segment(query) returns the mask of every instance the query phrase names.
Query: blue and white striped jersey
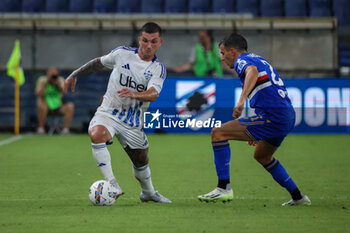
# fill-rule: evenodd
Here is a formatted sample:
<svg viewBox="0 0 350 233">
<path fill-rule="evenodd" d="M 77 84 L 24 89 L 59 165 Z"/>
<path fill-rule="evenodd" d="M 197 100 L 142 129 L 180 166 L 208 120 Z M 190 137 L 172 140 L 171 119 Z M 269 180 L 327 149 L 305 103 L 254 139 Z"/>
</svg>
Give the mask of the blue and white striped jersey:
<svg viewBox="0 0 350 233">
<path fill-rule="evenodd" d="M 128 88 L 133 91 L 142 92 L 152 87 L 154 87 L 160 94 L 166 75 L 166 70 L 163 64 L 156 57 L 151 61 L 144 61 L 139 57 L 137 48 L 133 48 L 121 46 L 113 50 L 107 55 L 101 57 L 101 63 L 105 66 L 113 70 L 110 76 L 106 93 L 105 94 L 101 105 L 98 110 L 105 113 L 112 114 L 115 118 L 132 127 L 137 127 L 142 128 L 143 122 L 143 112 L 147 110 L 150 102 L 145 102 L 135 99 L 119 97 L 117 92 L 123 88 Z"/>
</svg>

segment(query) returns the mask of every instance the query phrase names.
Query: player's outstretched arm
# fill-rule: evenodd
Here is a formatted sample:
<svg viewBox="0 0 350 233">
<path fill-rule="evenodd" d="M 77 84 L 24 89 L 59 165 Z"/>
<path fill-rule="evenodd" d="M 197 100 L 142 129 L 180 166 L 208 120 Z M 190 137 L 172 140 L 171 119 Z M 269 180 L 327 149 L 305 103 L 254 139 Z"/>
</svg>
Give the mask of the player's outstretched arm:
<svg viewBox="0 0 350 233">
<path fill-rule="evenodd" d="M 257 81 L 259 73 L 256 66 L 251 65 L 246 68 L 244 73 L 245 75 L 245 79 L 242 92 L 239 100 L 233 110 L 233 118 L 237 118 L 241 115 L 244 108 L 245 102 L 249 94 L 253 89 Z"/>
<path fill-rule="evenodd" d="M 103 69 L 104 67 L 105 66 L 101 63 L 101 59 L 100 58 L 96 58 L 88 62 L 71 73 L 66 79 L 64 83 L 64 93 L 67 93 L 69 85 L 71 85 L 71 89 L 73 93 L 75 91 L 75 87 L 77 80 L 78 77 L 81 76 L 87 75 L 93 72 L 99 71 Z"/>
<path fill-rule="evenodd" d="M 124 88 L 118 91 L 119 96 L 121 97 L 137 99 L 143 101 L 147 102 L 151 102 L 155 101 L 158 96 L 159 95 L 157 90 L 153 87 L 152 87 L 147 90 L 142 92 L 136 92 L 132 91 L 127 88 Z"/>
</svg>

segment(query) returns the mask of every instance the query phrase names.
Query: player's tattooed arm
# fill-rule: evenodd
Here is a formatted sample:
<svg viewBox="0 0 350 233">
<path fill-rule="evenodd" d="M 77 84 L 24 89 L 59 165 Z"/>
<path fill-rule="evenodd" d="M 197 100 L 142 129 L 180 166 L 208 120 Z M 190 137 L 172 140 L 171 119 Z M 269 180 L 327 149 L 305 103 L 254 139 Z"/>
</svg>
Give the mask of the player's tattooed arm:
<svg viewBox="0 0 350 233">
<path fill-rule="evenodd" d="M 101 58 L 98 57 L 88 62 L 72 72 L 69 76 L 69 77 L 72 76 L 77 77 L 87 75 L 92 73 L 93 72 L 99 71 L 103 69 L 104 67 L 101 62 Z"/>
<path fill-rule="evenodd" d="M 102 63 L 100 58 L 96 58 L 88 62 L 71 73 L 66 79 L 64 85 L 64 92 L 67 93 L 68 87 L 70 84 L 72 92 L 76 91 L 75 90 L 75 86 L 77 81 L 77 77 L 87 75 L 93 72 L 99 71 L 103 69 L 104 67 Z"/>
<path fill-rule="evenodd" d="M 94 72 L 102 70 L 104 67 L 101 62 L 101 60 L 100 58 L 96 58 L 88 62 L 76 70 L 72 72 L 73 73 L 69 76 L 75 76 L 77 77 L 86 75 L 91 73 Z"/>
</svg>

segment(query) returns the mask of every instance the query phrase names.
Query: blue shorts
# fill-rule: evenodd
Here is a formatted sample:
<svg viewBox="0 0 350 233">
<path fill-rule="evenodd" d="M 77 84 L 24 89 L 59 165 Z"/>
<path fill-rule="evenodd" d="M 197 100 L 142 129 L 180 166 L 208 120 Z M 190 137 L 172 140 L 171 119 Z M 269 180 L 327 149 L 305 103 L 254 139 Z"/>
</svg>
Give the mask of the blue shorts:
<svg viewBox="0 0 350 233">
<path fill-rule="evenodd" d="M 279 147 L 284 139 L 294 127 L 295 120 L 294 118 L 289 121 L 284 121 L 283 123 L 279 123 L 273 122 L 268 119 L 262 115 L 256 115 L 251 117 L 246 117 L 238 119 L 241 125 L 246 125 L 247 127 L 246 132 L 247 136 L 251 138 L 253 142 L 254 141 L 258 141 L 263 140 L 275 147 Z"/>
</svg>

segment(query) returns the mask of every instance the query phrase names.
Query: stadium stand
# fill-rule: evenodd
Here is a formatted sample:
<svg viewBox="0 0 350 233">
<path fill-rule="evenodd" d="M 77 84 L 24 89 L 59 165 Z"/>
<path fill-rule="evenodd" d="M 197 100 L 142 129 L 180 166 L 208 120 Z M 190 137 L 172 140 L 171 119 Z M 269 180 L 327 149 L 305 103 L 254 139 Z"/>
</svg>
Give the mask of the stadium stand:
<svg viewBox="0 0 350 233">
<path fill-rule="evenodd" d="M 309 0 L 309 16 L 312 17 L 328 17 L 332 15 L 331 12 L 332 12 L 331 7 L 331 0 Z"/>
<path fill-rule="evenodd" d="M 307 17 L 308 13 L 307 6 L 307 0 L 285 0 L 284 2 L 284 6 L 285 16 L 288 17 Z"/>
<path fill-rule="evenodd" d="M 117 11 L 120 13 L 136 13 L 140 12 L 140 1 L 138 0 L 118 0 L 117 2 L 118 6 L 117 7 Z"/>
<path fill-rule="evenodd" d="M 50 13 L 52 13 L 57 12 L 55 13 L 67 12 L 69 7 L 69 0 L 46 0 L 45 8 L 45 12 Z"/>
<path fill-rule="evenodd" d="M 236 9 L 238 13 L 249 13 L 254 14 L 252 15 L 256 17 L 259 16 L 259 1 L 257 0 L 237 0 L 237 2 Z"/>
<path fill-rule="evenodd" d="M 231 13 L 235 11 L 234 7 L 235 5 L 235 1 L 231 0 L 216 0 L 212 2 L 212 5 L 213 13 Z"/>
<path fill-rule="evenodd" d="M 176 0 L 178 1 L 170 0 L 165 0 L 165 13 L 184 13 L 188 12 L 188 1 L 186 0 Z"/>
<path fill-rule="evenodd" d="M 69 8 L 69 12 L 74 13 L 85 13 L 92 12 L 92 0 L 70 0 Z"/>
<path fill-rule="evenodd" d="M 334 16 L 336 16 L 338 20 L 339 25 L 350 25 L 350 1 L 348 0 L 333 0 L 333 8 Z"/>
<path fill-rule="evenodd" d="M 234 12 L 241 13 L 250 13 L 255 17 L 261 16 L 266 17 L 330 17 L 334 16 L 338 18 L 338 23 L 342 26 L 350 25 L 350 0 L 1 0 L 0 8 L 0 12 L 9 13 L 13 12 L 36 13 L 40 12 L 55 13 L 62 13 L 66 12 L 73 13 L 169 13 L 204 13 L 229 14 Z"/>
<path fill-rule="evenodd" d="M 43 0 L 22 0 L 22 12 L 30 13 L 34 13 L 41 12 L 44 10 L 45 1 Z"/>
<path fill-rule="evenodd" d="M 141 12 L 144 13 L 164 13 L 164 0 L 142 0 L 141 7 Z"/>
<path fill-rule="evenodd" d="M 21 1 L 19 0 L 2 0 L 0 6 L 0 12 L 20 12 L 21 10 Z"/>
<path fill-rule="evenodd" d="M 284 1 L 282 0 L 261 0 L 260 7 L 261 16 L 264 17 L 280 17 L 284 16 L 284 7 L 283 5 Z"/>
<path fill-rule="evenodd" d="M 94 0 L 93 5 L 93 12 L 96 13 L 108 13 L 115 12 L 116 10 L 116 0 Z"/>
<path fill-rule="evenodd" d="M 345 66 L 350 67 L 350 44 L 340 44 L 339 47 L 339 65 L 341 66 Z"/>
<path fill-rule="evenodd" d="M 211 12 L 210 1 L 208 0 L 189 0 L 189 13 L 207 13 Z"/>
</svg>

